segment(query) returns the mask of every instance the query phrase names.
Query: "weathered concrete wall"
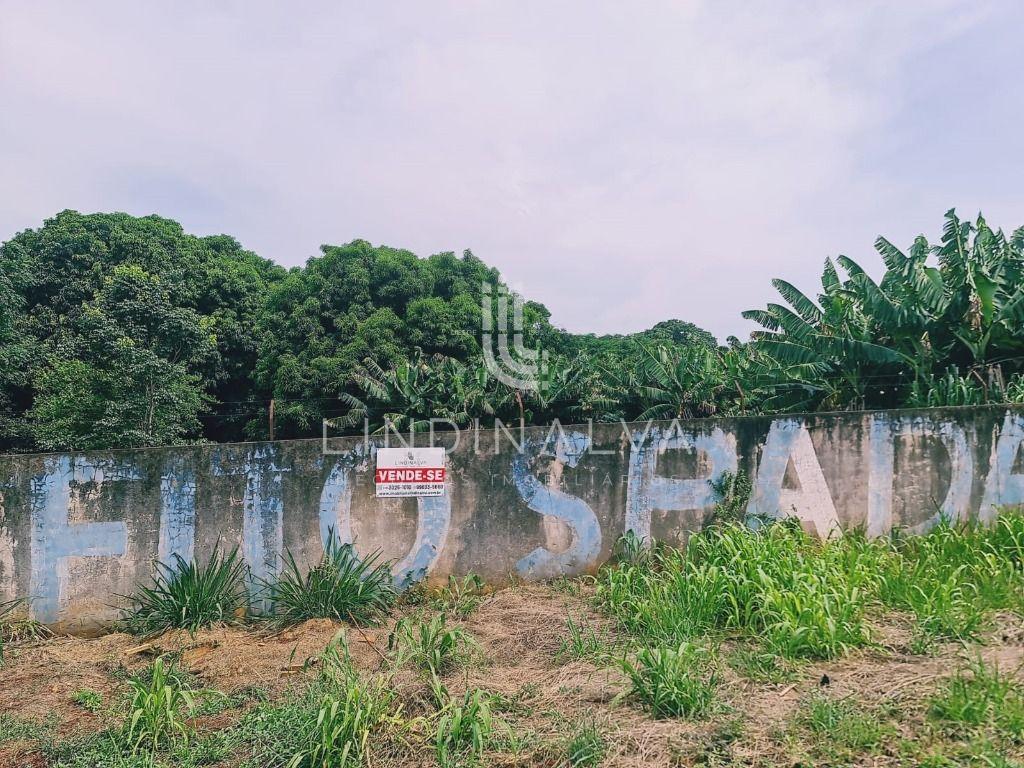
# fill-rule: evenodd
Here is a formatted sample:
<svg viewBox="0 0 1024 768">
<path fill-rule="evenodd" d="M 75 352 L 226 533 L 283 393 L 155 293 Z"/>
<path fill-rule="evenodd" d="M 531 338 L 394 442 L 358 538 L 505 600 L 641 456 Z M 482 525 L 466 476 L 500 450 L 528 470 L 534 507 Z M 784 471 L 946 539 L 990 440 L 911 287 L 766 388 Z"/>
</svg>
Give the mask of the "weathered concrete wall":
<svg viewBox="0 0 1024 768">
<path fill-rule="evenodd" d="M 896 526 L 921 532 L 940 517 L 989 519 L 997 506 L 1024 503 L 1024 470 L 1017 462 L 1024 431 L 1024 410 L 1001 407 L 710 420 L 527 429 L 521 452 L 505 433 L 463 431 L 456 447 L 453 434 L 438 433 L 437 442 L 449 448 L 449 493 L 441 498 L 377 500 L 373 489 L 373 453 L 383 440 L 332 439 L 325 454 L 320 440 L 54 455 L 0 457 L 0 600 L 28 596 L 36 619 L 79 630 L 115 617 L 118 598 L 152 575 L 152 562 L 175 554 L 205 558 L 215 545 L 240 548 L 256 576 L 270 576 L 286 548 L 301 562 L 315 562 L 330 528 L 363 551 L 382 548 L 399 582 L 475 571 L 493 582 L 516 576 L 535 579 L 591 571 L 607 559 L 617 538 L 629 529 L 645 536 L 680 542 L 700 526 L 715 500 L 708 480 L 741 467 L 755 480 L 750 513 L 798 517 L 822 536 L 840 527 L 865 526 L 872 535 L 883 535 Z"/>
</svg>

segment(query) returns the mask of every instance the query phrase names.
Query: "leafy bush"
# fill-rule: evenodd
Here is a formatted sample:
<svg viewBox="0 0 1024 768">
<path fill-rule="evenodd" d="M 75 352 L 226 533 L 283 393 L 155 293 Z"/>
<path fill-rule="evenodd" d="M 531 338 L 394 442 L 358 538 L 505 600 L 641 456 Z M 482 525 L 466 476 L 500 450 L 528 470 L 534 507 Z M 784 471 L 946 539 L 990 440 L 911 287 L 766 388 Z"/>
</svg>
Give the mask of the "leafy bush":
<svg viewBox="0 0 1024 768">
<path fill-rule="evenodd" d="M 182 628 L 194 633 L 201 628 L 218 623 L 235 624 L 243 617 L 249 606 L 246 585 L 247 568 L 235 549 L 223 558 L 216 548 L 205 564 L 186 561 L 176 553 L 172 564 L 157 563 L 152 586 L 140 587 L 129 599 L 132 605 L 122 623 L 129 632 L 139 635 L 153 635 L 172 628 Z"/>
<path fill-rule="evenodd" d="M 716 479 L 709 482 L 718 499 L 715 505 L 710 522 L 717 523 L 744 522 L 747 517 L 747 508 L 752 489 L 752 484 L 746 473 L 742 469 L 735 472 L 724 472 Z"/>
<path fill-rule="evenodd" d="M 631 694 L 647 708 L 655 718 L 681 717 L 694 719 L 706 716 L 711 711 L 719 678 L 718 674 L 712 669 L 706 649 L 690 644 L 684 644 L 676 648 L 667 647 L 641 650 L 636 657 L 635 663 L 624 662 L 623 669 L 632 682 Z"/>
<path fill-rule="evenodd" d="M 478 647 L 470 634 L 460 627 L 448 627 L 444 614 L 436 614 L 428 621 L 412 618 L 401 619 L 389 637 L 388 650 L 393 652 L 396 664 L 412 663 L 421 669 L 439 675 L 465 662 Z"/>
<path fill-rule="evenodd" d="M 380 561 L 380 553 L 375 553 L 361 559 L 351 543 L 342 544 L 332 535 L 329 539 L 320 562 L 306 572 L 301 569 L 290 552 L 285 555 L 283 572 L 278 579 L 265 585 L 268 598 L 273 607 L 270 620 L 279 625 L 292 625 L 317 617 L 344 621 L 357 625 L 373 624 L 390 612 L 397 598 L 390 565 L 387 561 Z"/>
</svg>

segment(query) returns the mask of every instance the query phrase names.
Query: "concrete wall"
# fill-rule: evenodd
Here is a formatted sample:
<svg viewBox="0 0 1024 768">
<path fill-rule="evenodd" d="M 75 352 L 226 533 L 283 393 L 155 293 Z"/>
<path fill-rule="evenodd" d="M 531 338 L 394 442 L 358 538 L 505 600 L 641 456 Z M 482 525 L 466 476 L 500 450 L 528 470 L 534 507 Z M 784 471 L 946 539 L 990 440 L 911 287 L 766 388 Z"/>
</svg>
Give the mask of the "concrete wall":
<svg viewBox="0 0 1024 768">
<path fill-rule="evenodd" d="M 608 557 L 617 538 L 630 528 L 643 536 L 680 542 L 699 527 L 715 500 L 708 479 L 743 467 L 755 481 L 750 513 L 801 518 L 807 528 L 824 536 L 841 527 L 864 526 L 875 536 L 897 527 L 923 532 L 940 517 L 989 519 L 997 506 L 1024 503 L 1024 468 L 1017 463 L 1024 432 L 1024 410 L 999 407 L 621 424 L 526 429 L 521 452 L 512 442 L 521 433 L 462 432 L 456 447 L 453 434 L 439 433 L 437 443 L 448 446 L 449 493 L 441 498 L 377 500 L 373 494 L 374 451 L 382 440 L 345 439 L 311 440 L 75 454 L 0 457 L 0 599 L 29 596 L 34 617 L 76 631 L 115 618 L 117 598 L 151 576 L 154 559 L 206 557 L 218 542 L 224 547 L 239 546 L 255 575 L 270 576 L 286 548 L 301 562 L 315 562 L 330 528 L 365 552 L 379 548 L 393 561 L 397 582 L 476 571 L 491 582 L 517 576 L 534 580 L 595 570 Z"/>
</svg>

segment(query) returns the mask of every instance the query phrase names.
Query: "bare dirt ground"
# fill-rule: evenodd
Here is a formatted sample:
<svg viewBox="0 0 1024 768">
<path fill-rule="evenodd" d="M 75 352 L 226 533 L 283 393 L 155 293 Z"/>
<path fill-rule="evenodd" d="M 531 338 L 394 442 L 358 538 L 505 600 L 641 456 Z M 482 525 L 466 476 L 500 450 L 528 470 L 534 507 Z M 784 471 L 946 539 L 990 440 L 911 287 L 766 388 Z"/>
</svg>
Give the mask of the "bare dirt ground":
<svg viewBox="0 0 1024 768">
<path fill-rule="evenodd" d="M 899 739 L 915 740 L 924 724 L 927 698 L 974 653 L 1019 677 L 1024 658 L 1024 627 L 1017 616 L 1002 616 L 984 642 L 967 651 L 960 645 L 943 646 L 930 655 L 912 655 L 907 648 L 909 633 L 897 620 L 878 629 L 878 646 L 836 661 L 798 665 L 791 681 L 773 684 L 750 681 L 723 664 L 720 714 L 705 721 L 655 720 L 624 697 L 625 677 L 616 667 L 587 660 L 567 661 L 559 652 L 566 635 L 566 615 L 586 616 L 592 625 L 612 631 L 590 603 L 586 588 L 570 590 L 538 585 L 521 585 L 495 592 L 461 623 L 481 644 L 480 660 L 445 677 L 445 683 L 454 694 L 469 686 L 486 689 L 506 703 L 498 716 L 523 744 L 516 751 L 488 753 L 487 766 L 561 766 L 558 749 L 574 723 L 591 722 L 603 733 L 607 748 L 602 767 L 718 765 L 820 765 L 808 756 L 809 742 L 793 737 L 791 725 L 800 705 L 816 692 L 850 699 L 866 710 L 893 711 Z M 273 635 L 243 628 L 214 628 L 193 636 L 175 631 L 144 642 L 129 635 L 116 633 L 92 639 L 64 637 L 8 648 L 6 665 L 0 668 L 0 711 L 24 721 L 55 721 L 57 739 L 110 727 L 110 714 L 90 713 L 73 699 L 77 691 L 92 690 L 111 703 L 125 693 L 127 676 L 151 663 L 156 655 L 173 652 L 201 686 L 231 694 L 259 688 L 273 700 L 318 674 L 315 661 L 337 632 L 345 632 L 355 665 L 368 673 L 382 668 L 392 623 L 364 631 L 318 619 Z M 29 740 L 13 740 L 0 747 L 0 766 L 46 765 L 42 756 Z M 427 687 L 421 675 L 403 671 L 394 681 L 413 712 Z M 196 721 L 200 731 L 226 729 L 238 721 L 251 703 Z M 858 763 L 875 766 L 912 764 L 882 749 Z M 431 754 L 406 759 L 402 765 L 435 765 Z"/>
</svg>

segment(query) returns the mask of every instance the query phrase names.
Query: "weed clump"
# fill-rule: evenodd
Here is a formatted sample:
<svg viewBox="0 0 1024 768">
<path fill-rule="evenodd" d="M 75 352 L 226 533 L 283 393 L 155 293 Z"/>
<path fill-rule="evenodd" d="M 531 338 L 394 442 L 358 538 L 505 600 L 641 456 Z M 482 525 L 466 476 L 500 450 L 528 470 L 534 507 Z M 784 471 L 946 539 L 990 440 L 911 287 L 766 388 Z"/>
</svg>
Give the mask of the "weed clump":
<svg viewBox="0 0 1024 768">
<path fill-rule="evenodd" d="M 457 618 L 466 618 L 476 610 L 484 599 L 484 581 L 480 576 L 474 573 L 469 573 L 461 579 L 449 574 L 446 586 L 440 588 L 432 596 L 430 602 L 432 608 L 449 614 Z"/>
<path fill-rule="evenodd" d="M 372 625 L 388 614 L 397 600 L 397 592 L 394 586 L 390 563 L 381 560 L 378 552 L 361 559 L 351 543 L 342 543 L 333 536 L 329 539 L 320 562 L 304 573 L 290 552 L 285 555 L 283 572 L 278 579 L 266 585 L 266 595 L 273 608 L 268 620 L 280 626 L 298 624 L 310 619 L 321 618 L 345 621 L 355 625 Z"/>
<path fill-rule="evenodd" d="M 9 643 L 46 639 L 51 636 L 50 631 L 39 622 L 27 617 L 28 600 L 19 598 L 4 602 L 0 602 L 0 667 L 5 663 L 5 646 Z"/>
<path fill-rule="evenodd" d="M 864 711 L 849 699 L 835 699 L 821 692 L 810 698 L 804 705 L 798 719 L 800 723 L 817 736 L 827 739 L 835 745 L 851 750 L 860 751 L 875 747 L 880 743 L 884 735 L 883 726 L 872 713 Z"/>
<path fill-rule="evenodd" d="M 460 627 L 449 627 L 444 614 L 436 614 L 429 621 L 413 618 L 401 619 L 389 637 L 388 650 L 392 653 L 396 666 L 411 663 L 423 671 L 428 671 L 434 676 L 442 674 L 466 662 L 479 647 L 470 634 Z"/>
<path fill-rule="evenodd" d="M 195 699 L 192 690 L 178 684 L 173 676 L 169 675 L 162 658 L 157 658 L 153 665 L 151 678 L 148 682 L 129 678 L 132 693 L 128 720 L 125 727 L 125 742 L 131 745 L 131 751 L 135 753 L 144 748 L 151 751 L 182 741 L 187 742 L 190 732 L 185 718 L 195 708 Z"/>
<path fill-rule="evenodd" d="M 601 636 L 595 627 L 582 614 L 577 621 L 570 613 L 566 621 L 568 636 L 562 640 L 557 654 L 559 658 L 577 661 L 582 660 L 596 661 L 608 657 L 611 651 L 609 638 Z"/>
<path fill-rule="evenodd" d="M 1024 741 L 1024 695 L 1014 677 L 1004 673 L 994 666 L 987 666 L 979 659 L 969 664 L 966 670 L 959 670 L 956 674 L 931 701 L 928 715 L 947 730 L 960 735 L 989 731 L 996 737 L 1015 742 Z"/>
<path fill-rule="evenodd" d="M 793 518 L 751 529 L 739 522 L 722 522 L 691 536 L 684 551 L 655 544 L 641 554 L 633 540 L 625 540 L 622 549 L 631 553 L 598 575 L 596 595 L 598 604 L 622 629 L 647 646 L 672 645 L 711 633 L 737 632 L 757 639 L 771 653 L 785 658 L 831 659 L 870 642 L 867 615 L 887 609 L 909 612 L 916 618 L 916 648 L 924 649 L 937 640 L 967 641 L 975 638 L 995 610 L 1024 611 L 1024 590 L 1020 590 L 1024 557 L 1024 516 L 1004 515 L 993 526 L 940 524 L 926 535 L 869 541 L 859 530 L 823 542 L 807 534 Z"/>
<path fill-rule="evenodd" d="M 607 750 L 606 740 L 594 722 L 580 723 L 575 727 L 566 744 L 566 761 L 570 768 L 594 768 L 600 764 L 604 757 Z"/>
<path fill-rule="evenodd" d="M 999 517 L 990 528 L 971 522 L 957 525 L 943 521 L 926 534 L 919 536 L 895 536 L 891 556 L 882 563 L 879 596 L 886 605 L 912 613 L 916 619 L 917 631 L 916 645 L 923 651 L 937 641 L 969 641 L 977 638 L 991 612 L 1003 609 L 1021 611 L 1024 607 L 1024 590 L 1020 589 L 1024 548 L 1024 516 L 1007 514 Z"/>
<path fill-rule="evenodd" d="M 396 691 L 384 680 L 364 681 L 352 666 L 344 640 L 331 643 L 321 656 L 319 678 L 302 693 L 287 697 L 283 702 L 259 704 L 244 717 L 238 727 L 238 737 L 248 748 L 254 764 L 271 768 L 353 768 L 364 765 L 378 744 L 386 744 L 390 736 L 405 727 Z"/>
<path fill-rule="evenodd" d="M 468 689 L 460 699 L 453 697 L 435 675 L 431 680 L 431 688 L 438 707 L 434 744 L 436 760 L 440 768 L 454 768 L 466 757 L 472 762 L 480 760 L 496 725 L 491 706 L 492 697 L 485 691 L 478 689 Z"/>
<path fill-rule="evenodd" d="M 720 676 L 712 667 L 708 653 L 705 648 L 685 643 L 676 648 L 666 647 L 641 650 L 637 655 L 634 663 L 627 661 L 623 663 L 623 668 L 633 685 L 630 692 L 655 718 L 679 717 L 693 719 L 705 717 L 711 712 Z"/>
<path fill-rule="evenodd" d="M 868 543 L 848 551 L 838 542 L 816 542 L 795 523 L 786 521 L 752 531 L 740 523 L 725 523 L 692 536 L 684 552 L 656 545 L 642 565 L 625 565 L 605 570 L 598 581 L 597 596 L 600 605 L 628 632 L 651 644 L 674 644 L 717 630 L 742 630 L 758 636 L 775 652 L 788 657 L 831 658 L 869 639 L 863 612 L 871 592 L 864 585 L 872 579 Z"/>
<path fill-rule="evenodd" d="M 143 636 L 154 635 L 172 628 L 185 629 L 192 633 L 214 624 L 231 624 L 241 622 L 249 606 L 246 584 L 247 569 L 235 549 L 223 558 L 216 549 L 205 564 L 186 561 L 176 553 L 171 564 L 157 563 L 152 586 L 141 587 L 129 597 L 130 607 L 121 625 L 130 633 Z"/>
</svg>

